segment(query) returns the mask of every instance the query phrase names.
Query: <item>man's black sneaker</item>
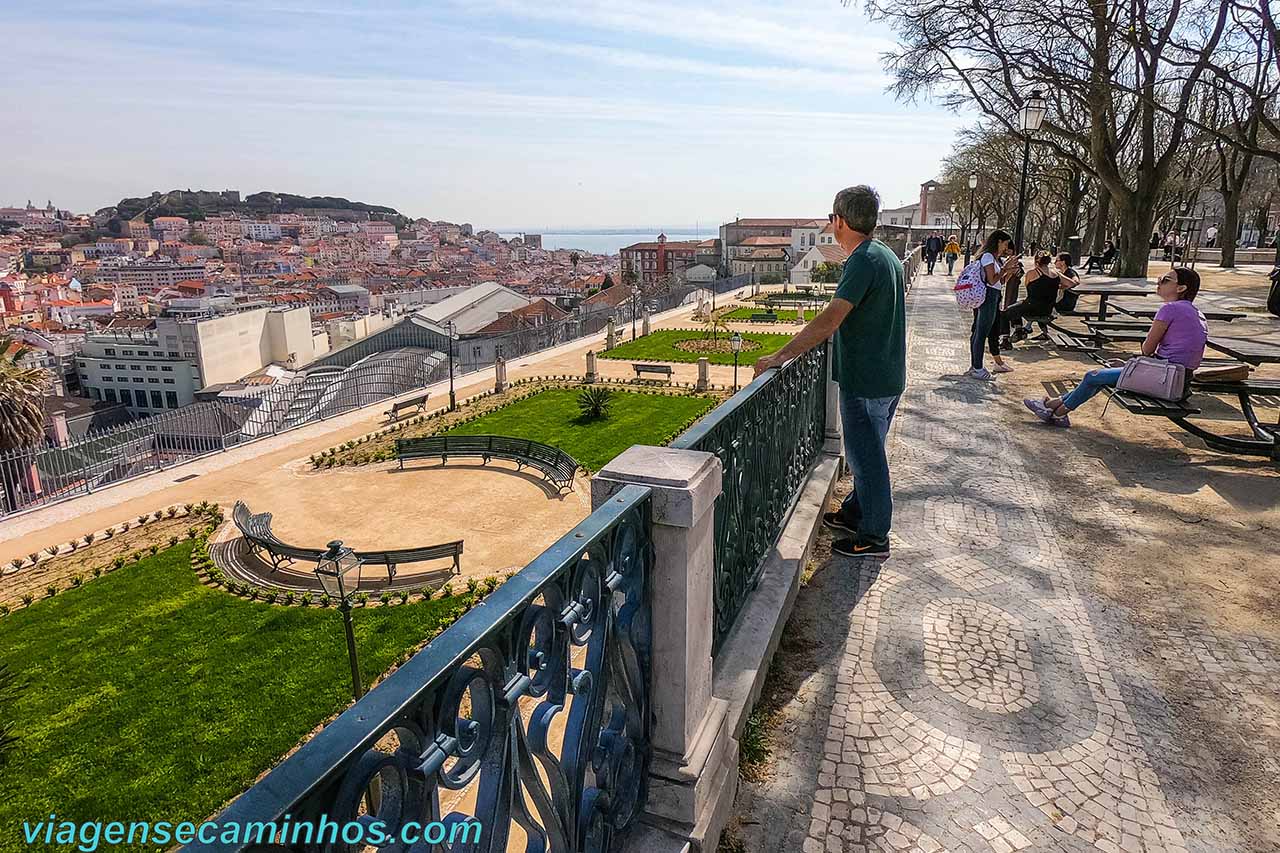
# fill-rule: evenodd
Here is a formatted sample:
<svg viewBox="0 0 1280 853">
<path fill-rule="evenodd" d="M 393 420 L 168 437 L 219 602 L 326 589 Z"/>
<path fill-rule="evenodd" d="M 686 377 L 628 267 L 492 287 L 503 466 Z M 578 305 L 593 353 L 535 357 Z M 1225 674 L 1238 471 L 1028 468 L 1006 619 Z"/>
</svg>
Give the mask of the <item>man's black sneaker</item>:
<svg viewBox="0 0 1280 853">
<path fill-rule="evenodd" d="M 834 541 L 831 548 L 835 553 L 847 556 L 858 557 L 868 556 L 873 557 L 888 557 L 890 553 L 889 542 L 853 537 Z"/>
<path fill-rule="evenodd" d="M 834 531 L 852 536 L 857 534 L 856 524 L 852 524 L 845 519 L 839 512 L 826 512 L 823 516 L 823 523 L 825 527 Z"/>
</svg>

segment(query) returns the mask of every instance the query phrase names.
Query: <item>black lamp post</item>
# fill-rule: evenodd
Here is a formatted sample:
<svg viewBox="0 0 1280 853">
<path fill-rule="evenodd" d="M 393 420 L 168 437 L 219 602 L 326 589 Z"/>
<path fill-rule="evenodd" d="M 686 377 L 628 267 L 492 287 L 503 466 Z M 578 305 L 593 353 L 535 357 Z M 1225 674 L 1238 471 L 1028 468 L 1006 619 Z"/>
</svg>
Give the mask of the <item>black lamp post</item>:
<svg viewBox="0 0 1280 853">
<path fill-rule="evenodd" d="M 743 339 L 740 333 L 735 331 L 730 340 L 731 347 L 734 357 L 734 368 L 733 391 L 736 393 L 738 389 L 738 377 L 739 357 L 743 344 Z"/>
<path fill-rule="evenodd" d="M 631 299 L 632 305 L 632 341 L 636 340 L 636 315 L 637 311 L 639 290 L 637 288 L 633 290 Z"/>
<path fill-rule="evenodd" d="M 971 239 L 968 233 L 968 229 L 972 222 L 973 217 L 974 195 L 978 182 L 978 177 L 976 173 L 971 173 L 968 178 L 969 196 L 969 201 L 967 217 L 962 230 L 962 242 L 964 243 L 965 255 L 965 265 L 969 265 L 971 258 Z"/>
<path fill-rule="evenodd" d="M 1025 102 L 1019 114 L 1021 128 L 1024 144 L 1023 158 L 1015 234 L 1015 247 L 1019 255 L 1023 254 L 1024 223 L 1025 217 L 1031 134 L 1039 130 L 1047 109 L 1047 105 L 1039 90 L 1035 90 Z"/>
<path fill-rule="evenodd" d="M 328 543 L 327 550 L 318 560 L 315 572 L 325 593 L 337 600 L 344 624 L 352 682 L 353 698 L 358 700 L 363 694 L 352 622 L 350 597 L 353 591 L 358 587 L 363 560 L 338 539 Z"/>
<path fill-rule="evenodd" d="M 456 332 L 456 324 L 451 320 L 445 323 L 445 327 L 449 332 L 449 348 L 448 352 L 449 362 L 449 380 L 450 384 L 449 393 L 449 411 L 452 412 L 456 410 L 456 401 L 454 381 L 454 340 Z"/>
</svg>

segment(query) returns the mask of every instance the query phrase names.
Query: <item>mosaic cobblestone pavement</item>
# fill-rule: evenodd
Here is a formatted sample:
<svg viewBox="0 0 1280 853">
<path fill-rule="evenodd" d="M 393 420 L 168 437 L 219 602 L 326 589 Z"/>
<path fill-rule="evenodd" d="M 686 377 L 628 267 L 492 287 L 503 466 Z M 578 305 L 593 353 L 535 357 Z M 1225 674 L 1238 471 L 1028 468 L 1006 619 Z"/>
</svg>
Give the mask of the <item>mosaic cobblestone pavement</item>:
<svg viewBox="0 0 1280 853">
<path fill-rule="evenodd" d="M 1008 430 L 980 404 L 993 388 L 961 376 L 967 365 L 967 326 L 942 278 L 928 277 L 910 295 L 909 384 L 892 437 L 895 507 L 894 557 L 886 562 L 833 558 L 824 568 L 823 602 L 822 649 L 787 708 L 783 770 L 762 786 L 744 786 L 738 802 L 739 835 L 748 851 L 802 850 L 806 853 L 1080 851 L 1139 853 L 1269 849 L 1249 846 L 1238 832 L 1206 831 L 1214 806 L 1186 795 L 1173 802 L 1169 782 L 1193 775 L 1184 751 L 1168 742 L 1159 698 L 1120 682 L 1115 672 L 1124 650 L 1105 638 L 1116 632 L 1100 626 L 1080 588 L 1082 569 L 1065 554 L 1056 529 L 1053 497 L 1030 475 L 1034 460 L 996 451 Z M 1154 651 L 1212 704 L 1245 706 L 1275 692 L 1278 651 L 1263 644 L 1227 643 L 1208 631 L 1164 636 Z M 1097 522 L 1128 536 L 1124 511 L 1099 495 Z"/>
</svg>

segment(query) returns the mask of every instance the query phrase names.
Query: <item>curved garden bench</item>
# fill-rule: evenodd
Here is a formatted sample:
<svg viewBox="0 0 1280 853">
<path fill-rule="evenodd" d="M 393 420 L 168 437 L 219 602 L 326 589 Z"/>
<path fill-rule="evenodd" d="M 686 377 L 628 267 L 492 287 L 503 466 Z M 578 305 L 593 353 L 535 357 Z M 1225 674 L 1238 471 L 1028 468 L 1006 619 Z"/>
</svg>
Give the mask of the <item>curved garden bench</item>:
<svg viewBox="0 0 1280 853">
<path fill-rule="evenodd" d="M 401 470 L 406 459 L 439 458 L 446 463 L 450 457 L 482 458 L 486 465 L 493 457 L 516 462 L 519 470 L 526 465 L 541 471 L 548 480 L 560 489 L 572 488 L 575 474 L 581 466 L 570 456 L 557 448 L 526 439 L 492 435 L 444 435 L 395 440 L 396 452 Z"/>
<path fill-rule="evenodd" d="M 275 570 L 279 570 L 283 563 L 298 560 L 313 563 L 317 562 L 326 549 L 295 546 L 282 542 L 271 530 L 272 513 L 266 512 L 254 514 L 242 501 L 237 501 L 232 511 L 232 520 L 245 538 L 254 549 L 267 554 Z M 454 573 L 460 572 L 460 557 L 463 552 L 464 539 L 451 542 L 414 548 L 362 552 L 354 552 L 367 564 L 388 566 L 389 576 L 394 579 L 397 565 L 452 557 Z"/>
</svg>

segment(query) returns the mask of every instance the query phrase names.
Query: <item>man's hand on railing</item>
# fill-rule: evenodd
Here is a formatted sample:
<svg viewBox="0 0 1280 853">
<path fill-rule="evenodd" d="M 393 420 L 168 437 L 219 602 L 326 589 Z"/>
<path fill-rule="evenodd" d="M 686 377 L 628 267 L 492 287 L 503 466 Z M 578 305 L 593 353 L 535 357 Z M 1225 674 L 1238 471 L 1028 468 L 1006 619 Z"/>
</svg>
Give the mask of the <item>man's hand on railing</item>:
<svg viewBox="0 0 1280 853">
<path fill-rule="evenodd" d="M 781 367 L 788 359 L 781 357 L 781 352 L 773 355 L 763 357 L 757 360 L 754 367 L 754 377 L 758 377 L 766 371 L 770 369 Z"/>
</svg>

